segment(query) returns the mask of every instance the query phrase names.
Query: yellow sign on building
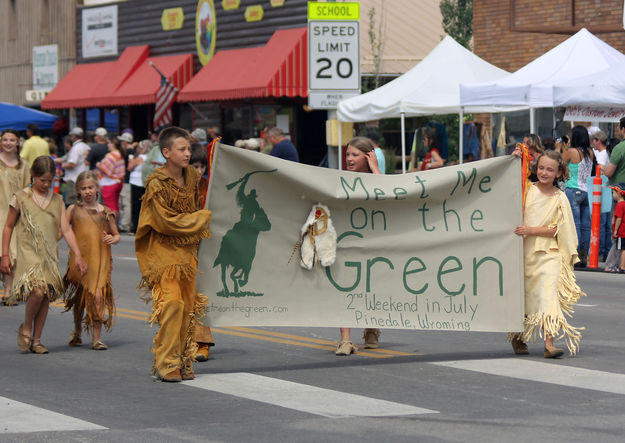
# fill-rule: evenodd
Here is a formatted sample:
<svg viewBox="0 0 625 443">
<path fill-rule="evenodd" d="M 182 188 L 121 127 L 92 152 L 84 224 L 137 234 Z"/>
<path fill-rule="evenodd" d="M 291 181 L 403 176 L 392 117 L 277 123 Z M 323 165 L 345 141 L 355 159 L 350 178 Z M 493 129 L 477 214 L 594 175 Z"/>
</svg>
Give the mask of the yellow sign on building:
<svg viewBox="0 0 625 443">
<path fill-rule="evenodd" d="M 217 28 L 216 19 L 216 15 L 213 0 L 199 0 L 196 12 L 195 29 L 196 44 L 198 57 L 202 65 L 206 65 L 214 54 L 215 50 Z"/>
<path fill-rule="evenodd" d="M 166 31 L 181 29 L 183 25 L 184 21 L 184 13 L 182 7 L 175 8 L 164 9 L 162 13 L 161 19 L 162 29 Z"/>
<path fill-rule="evenodd" d="M 262 6 L 260 5 L 254 5 L 246 8 L 245 14 L 245 18 L 247 22 L 252 22 L 261 21 L 263 18 L 264 10 Z"/>
<path fill-rule="evenodd" d="M 360 3 L 354 2 L 343 2 L 339 3 L 331 2 L 308 2 L 308 20 L 360 20 Z"/>
<path fill-rule="evenodd" d="M 222 8 L 225 10 L 235 10 L 239 8 L 240 6 L 240 0 L 222 0 Z"/>
</svg>

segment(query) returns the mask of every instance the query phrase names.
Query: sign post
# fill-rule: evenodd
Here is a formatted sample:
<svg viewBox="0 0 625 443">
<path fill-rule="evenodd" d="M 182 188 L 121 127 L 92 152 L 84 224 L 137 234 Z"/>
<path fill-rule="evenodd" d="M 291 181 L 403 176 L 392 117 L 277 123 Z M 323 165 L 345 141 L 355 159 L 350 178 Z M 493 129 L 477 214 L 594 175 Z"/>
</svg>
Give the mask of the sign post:
<svg viewBox="0 0 625 443">
<path fill-rule="evenodd" d="M 360 36 L 359 31 L 360 3 L 330 3 L 308 2 L 308 86 L 309 108 L 314 109 L 335 109 L 339 101 L 359 94 L 361 89 L 360 74 Z"/>
</svg>

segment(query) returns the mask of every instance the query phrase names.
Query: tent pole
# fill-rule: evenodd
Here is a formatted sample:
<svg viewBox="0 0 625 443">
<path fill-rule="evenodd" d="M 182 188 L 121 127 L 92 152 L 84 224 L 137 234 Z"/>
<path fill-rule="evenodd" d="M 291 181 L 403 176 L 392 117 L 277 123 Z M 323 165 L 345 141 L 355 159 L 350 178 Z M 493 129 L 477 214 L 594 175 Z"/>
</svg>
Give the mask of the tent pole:
<svg viewBox="0 0 625 443">
<path fill-rule="evenodd" d="M 340 121 L 337 116 L 338 128 L 338 169 L 340 172 L 343 168 L 342 167 L 342 128 L 341 121 Z"/>
<path fill-rule="evenodd" d="M 464 107 L 460 107 L 459 120 L 459 140 L 458 144 L 459 150 L 459 164 L 463 164 L 463 123 L 464 111 Z"/>
<path fill-rule="evenodd" d="M 406 151 L 405 130 L 405 114 L 403 111 L 401 114 L 401 132 L 402 154 L 402 174 L 406 174 L 406 161 L 405 163 L 406 155 Z"/>
<path fill-rule="evenodd" d="M 535 135 L 536 131 L 535 112 L 535 108 L 530 107 L 529 109 L 530 125 L 530 133 Z"/>
</svg>

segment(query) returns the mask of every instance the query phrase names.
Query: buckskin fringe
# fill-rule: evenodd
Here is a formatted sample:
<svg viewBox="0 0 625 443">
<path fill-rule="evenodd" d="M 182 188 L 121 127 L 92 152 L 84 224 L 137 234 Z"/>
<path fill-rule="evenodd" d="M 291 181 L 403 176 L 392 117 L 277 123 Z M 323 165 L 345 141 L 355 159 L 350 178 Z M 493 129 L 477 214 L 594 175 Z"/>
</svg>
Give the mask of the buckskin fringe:
<svg viewBox="0 0 625 443">
<path fill-rule="evenodd" d="M 185 373 L 192 372 L 192 362 L 196 361 L 195 357 L 198 348 L 197 343 L 194 339 L 194 331 L 197 323 L 197 319 L 203 316 L 208 305 L 208 297 L 207 297 L 200 293 L 196 292 L 193 309 L 190 314 L 191 318 L 186 335 L 185 345 L 182 358 L 183 367 L 181 372 Z"/>
<path fill-rule="evenodd" d="M 83 322 L 84 324 L 83 329 L 91 334 L 93 331 L 93 327 L 96 322 L 102 323 L 106 330 L 110 331 L 115 322 L 116 309 L 115 304 L 112 285 L 108 283 L 100 289 L 103 306 L 103 315 L 101 315 L 97 308 L 95 294 L 91 293 L 80 283 L 69 281 L 65 276 L 64 281 L 66 288 L 64 296 L 65 306 L 65 312 L 72 310 L 83 310 L 85 314 Z"/>
<path fill-rule="evenodd" d="M 10 297 L 13 300 L 22 301 L 26 301 L 33 290 L 37 289 L 41 289 L 50 302 L 54 302 L 63 292 L 63 288 L 48 282 L 41 278 L 42 272 L 40 269 L 40 264 L 29 268 L 27 272 L 18 277 L 14 282 Z"/>
<path fill-rule="evenodd" d="M 154 187 L 152 192 L 144 195 L 142 199 L 144 205 L 150 203 L 153 199 L 158 198 L 163 202 L 172 202 L 166 206 L 171 208 L 180 213 L 192 213 L 197 211 L 197 203 L 194 196 L 186 195 L 189 191 L 188 188 L 182 189 L 167 184 L 159 183 L 159 185 Z M 146 181 L 146 190 L 149 184 Z M 153 180 L 158 180 L 158 178 L 154 178 Z"/>
<path fill-rule="evenodd" d="M 194 328 L 197 323 L 197 319 L 203 316 L 208 304 L 208 298 L 200 293 L 196 293 L 193 309 L 189 314 L 190 320 L 186 333 L 184 347 L 181 355 L 175 357 L 179 358 L 182 364 L 181 370 L 181 374 L 192 373 L 192 362 L 196 361 L 195 356 L 198 348 L 196 342 L 193 337 Z M 159 317 L 162 312 L 162 307 L 163 303 L 160 285 L 153 286 L 151 299 L 152 303 L 152 312 L 148 321 L 152 325 L 158 322 Z M 153 359 L 152 375 L 158 375 L 155 358 Z M 155 355 L 155 343 L 156 337 L 154 337 L 153 343 L 150 351 Z M 172 366 L 166 370 L 173 370 L 178 366 Z"/>
<path fill-rule="evenodd" d="M 196 276 L 196 269 L 190 264 L 176 264 L 172 265 L 169 265 L 162 268 L 158 268 L 151 271 L 142 277 L 137 286 L 137 289 L 142 292 L 141 298 L 147 303 L 151 301 L 154 302 L 154 298 L 153 290 L 160 286 L 160 282 L 163 277 L 180 281 L 181 280 L 195 280 Z M 150 320 L 152 325 L 155 322 Z"/>
<path fill-rule="evenodd" d="M 210 229 L 206 229 L 202 231 L 192 235 L 176 236 L 165 235 L 158 232 L 153 232 L 153 234 L 159 243 L 171 245 L 175 246 L 179 246 L 198 245 L 202 239 L 209 238 L 211 237 Z"/>
</svg>

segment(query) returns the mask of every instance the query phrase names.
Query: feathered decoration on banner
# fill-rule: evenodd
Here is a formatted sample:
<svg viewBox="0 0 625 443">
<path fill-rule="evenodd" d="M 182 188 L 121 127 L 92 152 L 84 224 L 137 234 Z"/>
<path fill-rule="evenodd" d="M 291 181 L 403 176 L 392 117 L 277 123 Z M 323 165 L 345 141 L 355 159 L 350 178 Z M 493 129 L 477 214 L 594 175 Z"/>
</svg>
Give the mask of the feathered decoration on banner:
<svg viewBox="0 0 625 443">
<path fill-rule="evenodd" d="M 215 149 L 216 145 L 221 141 L 221 137 L 217 137 L 212 140 L 206 147 L 207 151 L 207 172 L 208 182 L 210 179 Z M 206 201 L 208 191 L 208 187 L 207 185 L 206 193 L 204 197 L 204 201 Z"/>
<path fill-rule="evenodd" d="M 527 190 L 527 185 L 529 182 L 530 170 L 530 166 L 532 159 L 530 154 L 529 149 L 525 144 L 521 143 L 517 143 L 516 146 L 517 148 L 521 149 L 522 153 L 521 159 L 522 159 L 522 196 L 523 211 L 525 207 L 526 194 Z"/>
<path fill-rule="evenodd" d="M 337 236 L 330 215 L 329 209 L 321 203 L 316 203 L 312 208 L 304 224 L 301 229 L 301 235 L 300 239 L 296 245 L 293 252 L 299 247 L 300 249 L 300 263 L 302 267 L 308 270 L 312 269 L 316 262 L 325 267 L 332 265 L 336 258 L 336 242 Z"/>
</svg>

